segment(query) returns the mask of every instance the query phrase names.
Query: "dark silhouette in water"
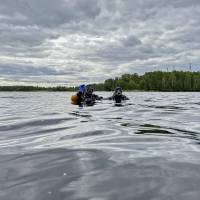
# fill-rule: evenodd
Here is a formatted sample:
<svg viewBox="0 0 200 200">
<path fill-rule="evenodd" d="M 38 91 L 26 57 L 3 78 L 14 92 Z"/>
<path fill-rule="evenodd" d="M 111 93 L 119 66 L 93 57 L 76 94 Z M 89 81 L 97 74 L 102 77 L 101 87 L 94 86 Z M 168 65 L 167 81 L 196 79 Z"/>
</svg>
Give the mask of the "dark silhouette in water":
<svg viewBox="0 0 200 200">
<path fill-rule="evenodd" d="M 97 100 L 101 100 L 104 98 L 102 97 L 101 97 L 93 93 L 94 92 L 94 88 L 90 85 L 89 84 L 86 88 L 86 93 L 85 94 L 84 101 L 85 103 L 90 105 L 91 104 L 95 103 Z"/>
<path fill-rule="evenodd" d="M 93 93 L 94 91 L 93 87 L 89 85 L 85 86 L 86 85 L 80 85 L 79 90 L 76 95 L 73 95 L 71 99 L 72 99 L 72 103 L 78 105 L 86 105 L 90 106 L 94 105 L 97 100 L 100 100 L 104 98 L 102 97 L 101 97 Z"/>
<path fill-rule="evenodd" d="M 110 100 L 114 100 L 117 104 L 123 102 L 121 101 L 129 100 L 129 98 L 124 95 L 123 94 L 122 88 L 120 87 L 116 87 L 114 92 L 112 96 L 107 99 Z"/>
</svg>

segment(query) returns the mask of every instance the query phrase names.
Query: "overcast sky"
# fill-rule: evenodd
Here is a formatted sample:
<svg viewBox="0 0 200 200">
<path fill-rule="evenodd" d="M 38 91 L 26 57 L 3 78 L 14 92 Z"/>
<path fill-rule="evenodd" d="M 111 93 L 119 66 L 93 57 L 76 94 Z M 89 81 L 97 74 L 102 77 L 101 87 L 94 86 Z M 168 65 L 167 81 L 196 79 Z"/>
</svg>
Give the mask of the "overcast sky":
<svg viewBox="0 0 200 200">
<path fill-rule="evenodd" d="M 143 73 L 147 71 L 162 69 L 179 69 L 186 70 L 191 62 L 193 70 L 200 70 L 200 0 L 0 0 L 0 84 L 39 84 L 43 83 L 56 84 L 76 85 L 80 83 L 96 82 L 100 82 L 110 77 L 118 76 L 124 73 Z"/>
</svg>

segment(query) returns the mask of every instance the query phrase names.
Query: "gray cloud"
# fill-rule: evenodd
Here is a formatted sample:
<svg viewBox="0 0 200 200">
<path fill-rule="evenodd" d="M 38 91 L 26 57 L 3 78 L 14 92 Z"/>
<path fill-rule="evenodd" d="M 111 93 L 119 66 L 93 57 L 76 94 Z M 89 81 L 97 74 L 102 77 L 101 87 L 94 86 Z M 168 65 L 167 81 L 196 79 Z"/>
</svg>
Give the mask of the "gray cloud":
<svg viewBox="0 0 200 200">
<path fill-rule="evenodd" d="M 167 1 L 163 0 L 75 0 L 28 0 L 2 0 L 0 6 L 0 84 L 11 83 L 35 83 L 76 84 L 82 82 L 97 82 L 102 81 L 107 78 L 125 73 L 143 72 L 158 69 L 166 69 L 174 66 L 178 69 L 186 70 L 189 63 L 193 63 L 194 70 L 200 70 L 198 63 L 200 54 L 199 39 L 200 30 L 199 26 L 200 20 L 200 0 L 171 0 Z"/>
<path fill-rule="evenodd" d="M 121 39 L 122 44 L 126 47 L 130 47 L 130 46 L 134 47 L 135 46 L 143 44 L 142 43 L 139 39 L 133 36 L 129 36 L 129 37 L 122 38 L 122 41 Z"/>
<path fill-rule="evenodd" d="M 74 0 L 73 1 L 69 0 L 42 0 L 44 1 L 37 0 L 33 0 L 29 1 L 25 0 L 2 0 L 0 8 L 1 13 L 5 15 L 4 21 L 10 22 L 14 24 L 18 23 L 21 25 L 38 25 L 44 27 L 53 27 L 57 26 L 61 24 L 76 21 L 74 22 L 79 22 L 84 19 L 92 19 L 96 17 L 100 13 L 100 9 L 98 6 L 98 0 L 86 0 L 82 1 Z"/>
</svg>

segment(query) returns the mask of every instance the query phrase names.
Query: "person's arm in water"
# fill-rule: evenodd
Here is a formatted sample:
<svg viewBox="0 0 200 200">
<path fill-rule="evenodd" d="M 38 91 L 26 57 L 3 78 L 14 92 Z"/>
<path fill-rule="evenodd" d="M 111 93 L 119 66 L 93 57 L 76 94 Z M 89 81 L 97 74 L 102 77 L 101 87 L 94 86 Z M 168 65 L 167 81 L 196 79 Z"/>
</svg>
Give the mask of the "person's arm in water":
<svg viewBox="0 0 200 200">
<path fill-rule="evenodd" d="M 117 96 L 113 95 L 113 96 L 106 98 L 103 99 L 106 100 L 114 100 L 118 99 L 125 100 L 129 100 L 129 98 L 128 97 L 124 95 L 120 96 Z"/>
<path fill-rule="evenodd" d="M 95 94 L 93 94 L 93 98 L 96 100 L 102 100 L 104 98 Z"/>
<path fill-rule="evenodd" d="M 123 95 L 122 94 L 122 99 L 125 100 L 129 100 L 129 98 L 127 96 Z"/>
<path fill-rule="evenodd" d="M 110 96 L 112 97 L 103 98 L 103 100 L 113 100 L 114 98 L 114 96 Z"/>
</svg>

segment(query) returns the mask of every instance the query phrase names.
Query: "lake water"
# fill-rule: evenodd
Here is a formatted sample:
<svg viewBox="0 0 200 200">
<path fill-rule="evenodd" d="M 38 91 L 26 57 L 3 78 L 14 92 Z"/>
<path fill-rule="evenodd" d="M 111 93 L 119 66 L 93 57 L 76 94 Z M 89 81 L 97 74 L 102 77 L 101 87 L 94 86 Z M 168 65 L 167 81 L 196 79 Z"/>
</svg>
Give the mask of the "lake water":
<svg viewBox="0 0 200 200">
<path fill-rule="evenodd" d="M 120 106 L 115 106 L 113 102 L 105 100 L 91 107 L 80 107 L 69 104 L 72 93 L 59 93 L 37 92 L 33 93 L 1 92 L 0 97 L 0 200 L 132 200 L 199 200 L 200 196 L 200 93 L 147 93 L 143 92 L 125 93 L 131 99 Z M 96 93 L 108 97 L 112 93 Z"/>
</svg>

